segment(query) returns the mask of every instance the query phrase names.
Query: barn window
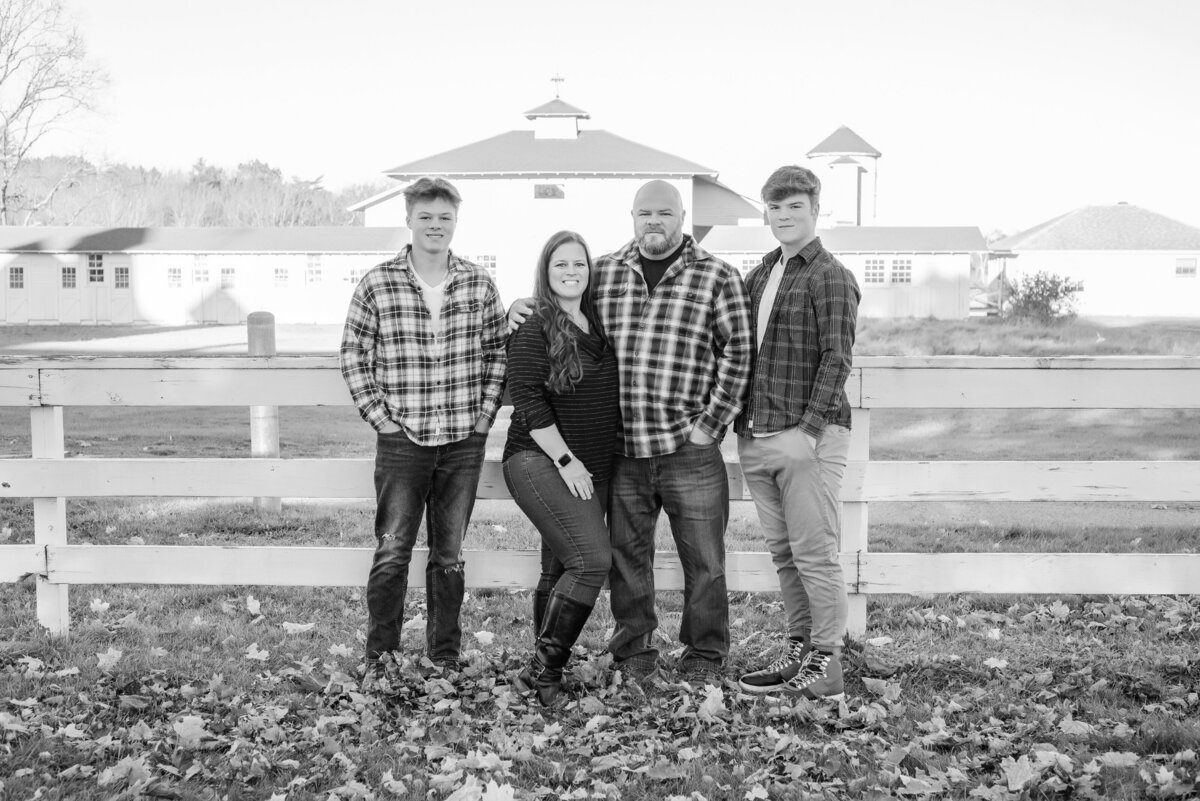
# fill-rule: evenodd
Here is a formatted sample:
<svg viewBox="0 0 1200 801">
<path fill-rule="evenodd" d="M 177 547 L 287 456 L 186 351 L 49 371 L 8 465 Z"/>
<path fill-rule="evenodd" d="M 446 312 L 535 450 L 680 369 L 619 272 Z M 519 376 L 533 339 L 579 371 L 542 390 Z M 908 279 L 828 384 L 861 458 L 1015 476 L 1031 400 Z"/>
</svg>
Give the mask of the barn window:
<svg viewBox="0 0 1200 801">
<path fill-rule="evenodd" d="M 77 284 L 77 271 L 75 266 L 64 266 L 61 267 L 61 284 L 62 288 L 76 288 Z"/>
<path fill-rule="evenodd" d="M 207 263 L 207 256 L 204 254 L 196 254 L 193 259 L 192 280 L 193 284 L 205 284 L 209 282 L 209 273 Z"/>
<path fill-rule="evenodd" d="M 485 269 L 490 277 L 495 280 L 497 276 L 497 264 L 495 255 L 479 255 L 472 260 Z"/>
<path fill-rule="evenodd" d="M 276 288 L 284 288 L 288 286 L 289 276 L 289 270 L 285 267 L 276 267 L 274 270 L 274 282 Z"/>
<path fill-rule="evenodd" d="M 322 279 L 322 267 L 320 254 L 308 254 L 306 264 L 305 279 L 307 284 L 320 283 Z"/>
<path fill-rule="evenodd" d="M 182 286 L 182 267 L 168 267 L 167 272 L 167 286 L 170 288 L 178 288 Z"/>
<path fill-rule="evenodd" d="M 88 284 L 104 283 L 104 259 L 103 254 L 89 254 L 87 258 L 88 270 Z"/>
<path fill-rule="evenodd" d="M 114 286 L 118 289 L 128 289 L 130 285 L 130 268 L 127 266 L 116 266 L 114 269 Z"/>
<path fill-rule="evenodd" d="M 741 260 L 741 271 L 744 275 L 756 267 L 761 263 L 761 259 L 754 257 L 743 257 Z"/>
<path fill-rule="evenodd" d="M 891 282 L 895 284 L 912 284 L 912 259 L 893 259 L 892 264 Z"/>
<path fill-rule="evenodd" d="M 24 289 L 24 267 L 20 266 L 9 266 L 9 289 Z"/>
<path fill-rule="evenodd" d="M 883 259 L 867 259 L 865 263 L 864 278 L 864 282 L 868 284 L 880 284 L 884 283 L 885 269 L 885 264 Z"/>
<path fill-rule="evenodd" d="M 1197 275 L 1197 259 L 1193 257 L 1191 258 L 1176 258 L 1176 277 L 1182 277 L 1195 278 Z"/>
<path fill-rule="evenodd" d="M 232 266 L 226 266 L 221 268 L 220 277 L 220 288 L 225 289 L 235 288 L 236 280 L 236 268 Z"/>
<path fill-rule="evenodd" d="M 565 191 L 562 184 L 534 184 L 534 199 L 565 199 Z"/>
</svg>

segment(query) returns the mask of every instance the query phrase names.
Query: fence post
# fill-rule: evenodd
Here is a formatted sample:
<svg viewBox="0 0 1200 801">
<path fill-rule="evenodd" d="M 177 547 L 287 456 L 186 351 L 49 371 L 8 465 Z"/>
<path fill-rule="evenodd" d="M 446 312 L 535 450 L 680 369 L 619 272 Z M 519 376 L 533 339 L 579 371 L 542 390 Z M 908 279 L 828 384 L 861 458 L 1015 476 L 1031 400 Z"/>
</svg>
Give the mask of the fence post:
<svg viewBox="0 0 1200 801">
<path fill-rule="evenodd" d="M 868 552 L 868 502 L 848 502 L 843 504 L 843 514 L 841 552 L 849 553 Z M 870 409 L 856 408 L 852 410 L 852 435 L 847 460 L 867 462 L 869 458 Z M 862 638 L 866 631 L 868 594 L 863 593 L 849 595 L 847 629 L 851 637 Z"/>
<path fill-rule="evenodd" d="M 65 459 L 63 410 L 61 406 L 31 407 L 31 435 L 32 457 L 36 459 Z M 67 636 L 69 632 L 69 585 L 51 583 L 47 577 L 38 576 L 36 580 L 36 606 L 38 622 L 56 636 Z M 65 497 L 34 498 L 34 543 L 42 547 L 67 544 Z"/>
<path fill-rule="evenodd" d="M 251 439 L 251 458 L 278 458 L 280 454 L 278 406 L 250 406 Z M 272 357 L 277 355 L 274 314 L 268 312 L 257 311 L 249 314 L 247 320 L 248 352 L 250 356 Z M 254 502 L 255 508 L 260 511 L 277 513 L 281 511 L 281 498 L 257 497 Z"/>
</svg>

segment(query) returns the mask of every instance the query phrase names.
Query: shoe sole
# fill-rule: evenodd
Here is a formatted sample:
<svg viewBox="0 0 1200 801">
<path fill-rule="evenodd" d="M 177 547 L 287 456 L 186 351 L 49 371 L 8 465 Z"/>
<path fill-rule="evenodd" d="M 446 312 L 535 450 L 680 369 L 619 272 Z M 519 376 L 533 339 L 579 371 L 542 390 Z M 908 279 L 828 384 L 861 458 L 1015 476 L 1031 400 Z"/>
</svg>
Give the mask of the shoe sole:
<svg viewBox="0 0 1200 801">
<path fill-rule="evenodd" d="M 782 682 L 778 684 L 765 686 L 761 685 L 749 685 L 739 680 L 738 685 L 742 691 L 751 694 L 764 694 L 777 693 L 785 686 Z"/>
<path fill-rule="evenodd" d="M 803 698 L 812 701 L 844 701 L 845 693 L 838 693 L 825 696 L 802 692 L 782 692 L 783 695 L 790 698 Z"/>
</svg>

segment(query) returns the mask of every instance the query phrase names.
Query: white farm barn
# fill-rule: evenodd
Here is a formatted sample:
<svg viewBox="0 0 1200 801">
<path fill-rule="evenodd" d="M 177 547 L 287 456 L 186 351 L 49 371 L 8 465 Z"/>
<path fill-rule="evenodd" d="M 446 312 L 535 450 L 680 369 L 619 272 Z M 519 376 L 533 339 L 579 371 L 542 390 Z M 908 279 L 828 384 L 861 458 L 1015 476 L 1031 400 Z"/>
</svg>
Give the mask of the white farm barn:
<svg viewBox="0 0 1200 801">
<path fill-rule="evenodd" d="M 715 225 L 736 225 L 742 220 L 761 221 L 761 210 L 717 180 L 717 171 L 680 157 L 633 142 L 603 130 L 580 130 L 578 121 L 590 118 L 587 113 L 557 98 L 524 114 L 533 124 L 533 130 L 515 130 L 386 170 L 385 174 L 398 181 L 397 186 L 350 208 L 364 213 L 365 226 L 403 226 L 406 220 L 403 188 L 422 176 L 440 176 L 452 182 L 463 197 L 453 251 L 495 269 L 498 290 L 506 301 L 532 294 L 535 262 L 545 241 L 556 231 L 569 228 L 583 234 L 595 256 L 616 249 L 632 239 L 631 207 L 637 189 L 649 179 L 663 179 L 679 189 L 685 210 L 685 230 L 700 238 Z"/>
<path fill-rule="evenodd" d="M 146 228 L 0 227 L 0 324 L 98 324 L 149 323 L 168 325 L 243 322 L 251 311 L 271 311 L 280 323 L 343 323 L 352 289 L 367 269 L 393 255 L 410 239 L 408 229 L 347 227 L 230 229 L 226 228 Z"/>
<path fill-rule="evenodd" d="M 989 249 L 979 229 L 974 227 L 868 227 L 846 226 L 817 230 L 823 245 L 854 273 L 862 292 L 859 314 L 865 317 L 932 317 L 944 319 L 962 319 L 968 316 L 972 279 L 978 282 L 984 274 Z M 746 272 L 760 262 L 763 255 L 779 246 L 767 226 L 745 227 L 723 226 L 712 230 L 700 244 L 710 252 Z"/>
<path fill-rule="evenodd" d="M 994 243 L 993 250 L 1011 252 L 1016 258 L 1005 258 L 1003 253 L 997 253 L 1010 280 L 1042 271 L 1081 281 L 1084 289 L 1076 295 L 1076 312 L 1088 316 L 1200 317 L 1200 229 L 1134 205 L 1121 203 L 1110 206 L 1086 206 Z"/>
</svg>

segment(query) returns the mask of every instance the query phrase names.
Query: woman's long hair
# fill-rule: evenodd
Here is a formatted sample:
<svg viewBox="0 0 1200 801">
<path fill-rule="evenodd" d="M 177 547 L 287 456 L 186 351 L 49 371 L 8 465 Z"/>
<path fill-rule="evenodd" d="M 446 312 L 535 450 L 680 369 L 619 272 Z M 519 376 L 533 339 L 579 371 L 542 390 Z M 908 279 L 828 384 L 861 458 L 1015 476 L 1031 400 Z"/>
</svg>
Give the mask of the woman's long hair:
<svg viewBox="0 0 1200 801">
<path fill-rule="evenodd" d="M 576 329 L 572 324 L 570 316 L 560 305 L 550 286 L 549 275 L 551 259 L 555 251 L 564 244 L 577 243 L 583 248 L 588 271 L 588 282 L 581 298 L 581 310 L 588 322 L 592 332 L 600 336 L 606 348 L 607 344 L 595 307 L 593 290 L 594 282 L 593 267 L 590 251 L 585 241 L 578 233 L 564 230 L 552 235 L 546 243 L 539 258 L 535 284 L 535 310 L 540 314 L 542 330 L 547 342 L 550 368 L 546 387 L 557 394 L 570 393 L 582 377 L 583 369 L 576 341 Z"/>
</svg>

